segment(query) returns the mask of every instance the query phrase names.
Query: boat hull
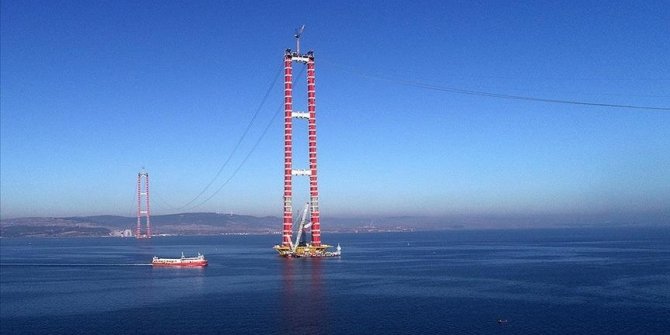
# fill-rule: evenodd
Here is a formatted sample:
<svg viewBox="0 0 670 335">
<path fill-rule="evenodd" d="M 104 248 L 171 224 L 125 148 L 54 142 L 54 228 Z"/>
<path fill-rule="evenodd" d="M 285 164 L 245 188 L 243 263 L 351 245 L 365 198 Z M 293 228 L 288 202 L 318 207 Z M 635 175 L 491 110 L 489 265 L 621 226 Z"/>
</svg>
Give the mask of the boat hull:
<svg viewBox="0 0 670 335">
<path fill-rule="evenodd" d="M 208 265 L 208 261 L 190 262 L 162 262 L 158 261 L 160 262 L 152 262 L 152 265 L 156 267 L 203 267 Z"/>
<path fill-rule="evenodd" d="M 203 267 L 208 265 L 208 261 L 203 257 L 205 256 L 199 253 L 197 257 L 185 257 L 183 253 L 181 258 L 164 258 L 154 257 L 152 261 L 152 266 L 163 267 Z"/>
</svg>

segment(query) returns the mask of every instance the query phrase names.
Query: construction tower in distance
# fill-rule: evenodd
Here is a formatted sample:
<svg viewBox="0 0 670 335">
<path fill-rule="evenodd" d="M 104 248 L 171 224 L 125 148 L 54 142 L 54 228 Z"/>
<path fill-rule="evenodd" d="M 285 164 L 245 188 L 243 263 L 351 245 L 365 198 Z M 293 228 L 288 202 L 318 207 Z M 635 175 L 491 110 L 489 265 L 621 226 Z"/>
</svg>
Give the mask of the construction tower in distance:
<svg viewBox="0 0 670 335">
<path fill-rule="evenodd" d="M 151 238 L 152 234 L 151 232 L 150 213 L 149 179 L 149 174 L 144 168 L 138 173 L 137 182 L 137 224 L 135 233 L 135 237 L 139 239 L 142 238 Z M 144 234 L 142 232 L 142 217 L 145 216 L 146 230 Z"/>
</svg>

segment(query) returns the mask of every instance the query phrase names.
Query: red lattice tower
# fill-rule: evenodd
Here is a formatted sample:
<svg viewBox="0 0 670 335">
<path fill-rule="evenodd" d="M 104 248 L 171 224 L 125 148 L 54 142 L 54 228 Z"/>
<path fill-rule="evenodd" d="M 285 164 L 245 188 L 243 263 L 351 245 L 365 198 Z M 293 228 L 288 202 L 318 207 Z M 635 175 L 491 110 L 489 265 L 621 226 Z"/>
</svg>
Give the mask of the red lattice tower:
<svg viewBox="0 0 670 335">
<path fill-rule="evenodd" d="M 308 176 L 310 181 L 310 199 L 309 203 L 311 226 L 311 245 L 317 247 L 321 246 L 320 219 L 318 196 L 317 161 L 316 126 L 315 66 L 314 61 L 314 55 L 311 50 L 306 54 L 301 54 L 287 49 L 284 56 L 284 113 L 285 129 L 284 135 L 285 143 L 284 176 L 284 205 L 282 246 L 291 246 L 291 231 L 293 219 L 292 206 L 292 176 Z M 309 169 L 293 169 L 292 162 L 292 123 L 293 119 L 306 119 L 308 124 Z M 293 62 L 304 63 L 307 67 L 307 112 L 293 111 L 293 81 L 292 68 Z"/>
<path fill-rule="evenodd" d="M 137 224 L 135 234 L 136 238 L 151 238 L 150 210 L 149 181 L 149 174 L 144 169 L 138 173 L 137 184 Z M 142 216 L 146 217 L 146 234 L 142 234 Z M 142 179 L 144 179 L 144 183 L 142 183 Z M 142 201 L 144 197 L 144 202 Z"/>
</svg>

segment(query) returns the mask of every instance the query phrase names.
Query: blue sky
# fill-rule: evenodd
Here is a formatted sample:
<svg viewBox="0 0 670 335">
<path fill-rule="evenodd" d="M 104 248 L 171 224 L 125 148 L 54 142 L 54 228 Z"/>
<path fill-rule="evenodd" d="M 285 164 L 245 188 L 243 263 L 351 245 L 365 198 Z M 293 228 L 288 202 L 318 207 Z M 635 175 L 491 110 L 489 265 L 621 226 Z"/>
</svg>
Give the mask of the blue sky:
<svg viewBox="0 0 670 335">
<path fill-rule="evenodd" d="M 666 1 L 520 1 L 317 1 L 309 2 L 271 1 L 1 1 L 1 217 L 114 214 L 133 216 L 137 173 L 145 166 L 151 177 L 152 213 L 161 214 L 189 211 L 217 211 L 259 215 L 282 215 L 283 118 L 272 119 L 282 102 L 281 84 L 273 87 L 263 105 L 263 98 L 281 66 L 284 49 L 294 47 L 293 29 L 306 23 L 301 48 L 315 50 L 320 191 L 322 216 L 403 215 L 631 215 L 640 214 L 670 218 L 670 4 Z M 662 110 L 590 106 L 497 98 L 426 89 L 422 85 L 537 98 L 666 108 Z M 296 144 L 296 167 L 307 166 L 306 145 Z M 307 181 L 296 180 L 296 203 L 307 200 Z M 257 110 L 258 114 L 236 152 L 216 177 Z M 296 89 L 297 109 L 305 109 L 304 93 Z M 296 136 L 300 144 L 300 131 L 306 128 L 297 119 Z M 304 88 L 304 74 L 295 85 Z"/>
</svg>

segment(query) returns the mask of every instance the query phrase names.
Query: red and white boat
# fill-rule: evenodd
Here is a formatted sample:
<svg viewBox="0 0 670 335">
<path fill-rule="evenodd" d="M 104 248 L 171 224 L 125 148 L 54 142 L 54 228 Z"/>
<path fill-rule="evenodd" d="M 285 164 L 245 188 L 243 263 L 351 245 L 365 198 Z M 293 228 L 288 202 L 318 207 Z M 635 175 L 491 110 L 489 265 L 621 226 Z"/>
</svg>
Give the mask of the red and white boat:
<svg viewBox="0 0 670 335">
<path fill-rule="evenodd" d="M 194 257 L 185 257 L 183 251 L 181 257 L 182 258 L 161 258 L 154 256 L 152 262 L 152 266 L 174 266 L 197 267 L 203 267 L 208 265 L 208 262 L 202 254 L 198 252 L 198 256 Z"/>
</svg>

